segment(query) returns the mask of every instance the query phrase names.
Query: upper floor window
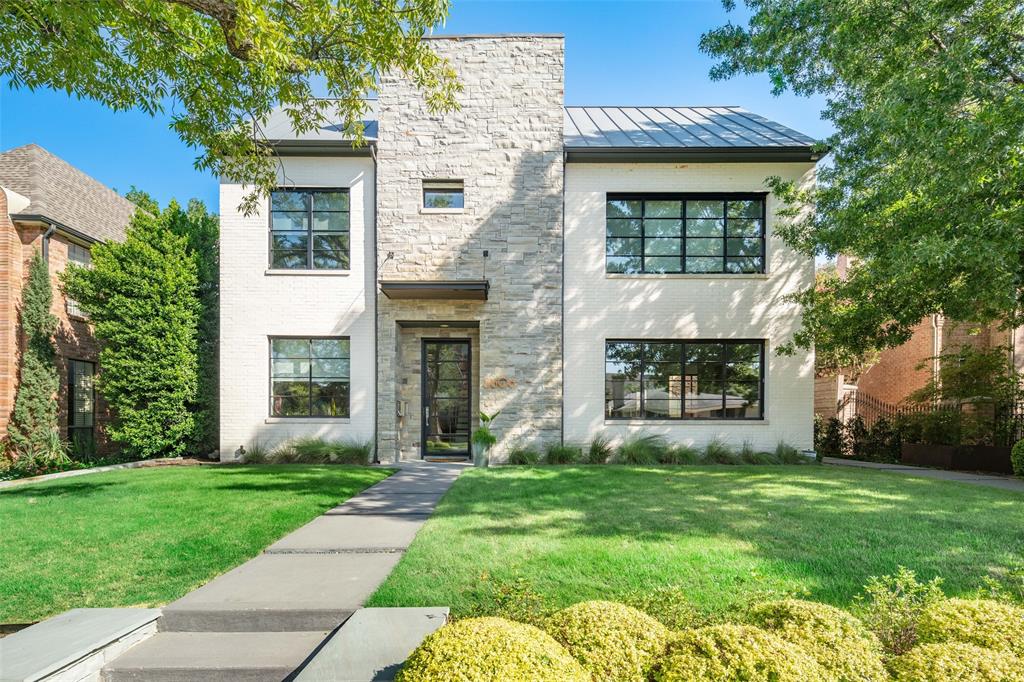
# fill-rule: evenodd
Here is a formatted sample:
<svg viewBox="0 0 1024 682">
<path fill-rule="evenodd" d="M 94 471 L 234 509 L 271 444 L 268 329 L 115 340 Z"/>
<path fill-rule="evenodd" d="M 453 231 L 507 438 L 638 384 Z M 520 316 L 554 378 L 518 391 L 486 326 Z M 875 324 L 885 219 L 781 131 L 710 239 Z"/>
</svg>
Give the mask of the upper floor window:
<svg viewBox="0 0 1024 682">
<path fill-rule="evenodd" d="M 682 195 L 653 194 L 649 195 L 608 195 L 606 207 L 606 271 L 610 273 L 763 273 L 765 260 L 765 201 L 763 195 Z"/>
<path fill-rule="evenodd" d="M 270 267 L 276 269 L 348 269 L 350 264 L 350 199 L 348 190 L 343 189 L 280 190 L 271 192 Z"/>
<path fill-rule="evenodd" d="M 461 180 L 455 181 L 423 180 L 423 208 L 428 209 L 464 209 L 464 184 Z"/>
<path fill-rule="evenodd" d="M 616 340 L 606 342 L 606 419 L 763 419 L 764 355 L 764 342 L 759 340 L 731 341 L 660 341 Z"/>
<path fill-rule="evenodd" d="M 91 267 L 91 253 L 89 248 L 73 242 L 68 242 L 68 261 L 83 267 Z M 77 301 L 67 296 L 66 301 L 66 313 L 71 317 L 86 319 L 88 318 L 87 313 L 82 309 Z"/>
<path fill-rule="evenodd" d="M 271 415 L 278 417 L 348 417 L 350 413 L 350 339 L 345 337 L 330 338 L 271 338 Z"/>
</svg>

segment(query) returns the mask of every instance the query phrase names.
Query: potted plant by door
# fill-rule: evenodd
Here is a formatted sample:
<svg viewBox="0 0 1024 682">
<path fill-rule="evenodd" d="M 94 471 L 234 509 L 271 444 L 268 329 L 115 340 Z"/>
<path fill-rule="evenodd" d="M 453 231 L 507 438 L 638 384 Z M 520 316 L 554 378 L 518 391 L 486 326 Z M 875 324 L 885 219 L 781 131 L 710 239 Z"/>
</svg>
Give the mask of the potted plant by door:
<svg viewBox="0 0 1024 682">
<path fill-rule="evenodd" d="M 487 467 L 489 464 L 489 451 L 493 445 L 497 442 L 497 438 L 491 431 L 489 426 L 498 415 L 499 411 L 489 415 L 481 411 L 480 416 L 481 426 L 475 430 L 472 435 L 471 442 L 474 466 L 479 467 Z"/>
</svg>

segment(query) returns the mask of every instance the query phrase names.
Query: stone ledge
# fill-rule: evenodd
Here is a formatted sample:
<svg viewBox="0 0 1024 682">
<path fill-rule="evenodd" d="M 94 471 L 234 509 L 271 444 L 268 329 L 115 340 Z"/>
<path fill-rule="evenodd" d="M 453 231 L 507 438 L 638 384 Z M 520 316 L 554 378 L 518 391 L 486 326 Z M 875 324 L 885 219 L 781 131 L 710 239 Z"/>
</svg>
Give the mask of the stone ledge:
<svg viewBox="0 0 1024 682">
<path fill-rule="evenodd" d="M 0 681 L 5 682 L 27 682 L 41 680 L 72 682 L 94 678 L 105 664 L 131 647 L 155 634 L 157 630 L 157 620 L 162 612 L 158 609 L 110 608 L 73 609 L 0 640 Z"/>
</svg>

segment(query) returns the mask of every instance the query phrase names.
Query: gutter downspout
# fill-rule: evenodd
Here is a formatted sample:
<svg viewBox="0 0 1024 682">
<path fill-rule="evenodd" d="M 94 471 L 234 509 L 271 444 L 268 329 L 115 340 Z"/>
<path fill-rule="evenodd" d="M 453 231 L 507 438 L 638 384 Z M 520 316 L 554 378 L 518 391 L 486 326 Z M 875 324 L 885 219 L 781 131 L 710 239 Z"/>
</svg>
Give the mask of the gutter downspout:
<svg viewBox="0 0 1024 682">
<path fill-rule="evenodd" d="M 378 244 L 377 233 L 378 211 L 378 165 L 375 147 L 371 146 L 370 151 L 373 167 L 374 178 L 372 238 L 373 242 L 373 256 L 372 299 L 374 310 L 373 346 L 374 360 L 374 433 L 373 464 L 380 464 L 379 449 L 379 363 L 378 344 L 379 330 L 378 293 Z"/>
<path fill-rule="evenodd" d="M 49 268 L 49 244 L 51 236 L 54 234 L 57 228 L 55 224 L 50 223 L 48 228 L 42 236 L 42 257 L 48 270 Z"/>
</svg>

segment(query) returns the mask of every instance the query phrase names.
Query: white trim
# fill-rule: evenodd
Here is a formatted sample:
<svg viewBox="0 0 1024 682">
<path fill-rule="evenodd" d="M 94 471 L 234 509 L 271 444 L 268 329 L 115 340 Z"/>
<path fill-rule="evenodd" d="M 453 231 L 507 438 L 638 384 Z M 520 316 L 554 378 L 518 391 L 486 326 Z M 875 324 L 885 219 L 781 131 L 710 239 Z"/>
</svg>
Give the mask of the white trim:
<svg viewBox="0 0 1024 682">
<path fill-rule="evenodd" d="M 268 276 L 285 276 L 289 275 L 300 276 L 321 276 L 346 277 L 351 274 L 351 270 L 325 269 L 266 269 L 264 274 Z"/>
</svg>

